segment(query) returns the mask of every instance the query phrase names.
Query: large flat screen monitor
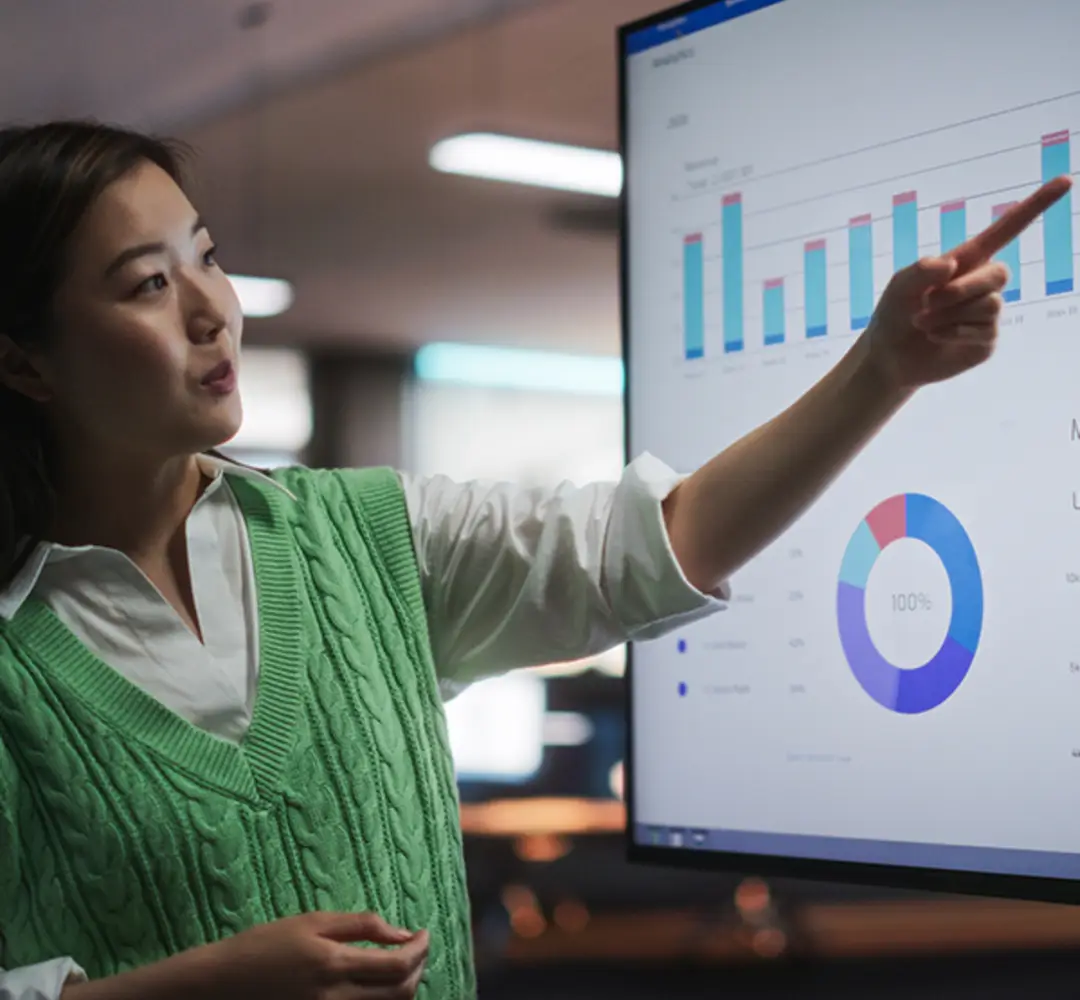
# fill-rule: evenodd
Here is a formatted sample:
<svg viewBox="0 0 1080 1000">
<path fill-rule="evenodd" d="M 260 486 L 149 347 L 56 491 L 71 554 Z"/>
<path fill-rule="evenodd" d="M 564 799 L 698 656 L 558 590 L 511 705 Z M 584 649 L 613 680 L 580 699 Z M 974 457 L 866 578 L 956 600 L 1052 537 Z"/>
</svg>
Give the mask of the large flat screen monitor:
<svg viewBox="0 0 1080 1000">
<path fill-rule="evenodd" d="M 1076 194 L 1065 198 L 1000 254 L 1011 270 L 998 352 L 990 362 L 950 383 L 923 389 L 806 515 L 733 579 L 733 600 L 721 614 L 632 651 L 628 836 L 634 860 L 1080 901 L 1080 224 Z M 619 36 L 624 165 L 623 289 L 630 454 L 649 452 L 688 472 L 792 402 L 836 363 L 864 328 L 893 271 L 959 243 L 1049 177 L 1076 172 L 1080 156 L 1080 5 L 1073 0 L 731 0 L 687 5 L 624 28 Z"/>
</svg>

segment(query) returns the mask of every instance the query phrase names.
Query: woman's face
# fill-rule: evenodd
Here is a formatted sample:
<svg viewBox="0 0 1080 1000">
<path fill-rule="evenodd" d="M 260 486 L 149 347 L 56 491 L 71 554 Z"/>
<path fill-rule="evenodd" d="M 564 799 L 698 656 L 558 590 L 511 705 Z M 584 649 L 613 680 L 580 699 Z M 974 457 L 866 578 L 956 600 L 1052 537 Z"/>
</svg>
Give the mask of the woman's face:
<svg viewBox="0 0 1080 1000">
<path fill-rule="evenodd" d="M 184 193 L 164 170 L 147 162 L 106 189 L 78 227 L 68 251 L 69 269 L 55 302 L 56 331 L 40 369 L 47 389 L 46 403 L 61 441 L 151 459 L 166 459 L 218 446 L 239 430 L 243 412 L 235 380 L 242 329 L 242 312 L 232 284 L 216 263 L 211 237 Z M 208 382 L 206 377 L 230 364 L 233 376 Z"/>
</svg>

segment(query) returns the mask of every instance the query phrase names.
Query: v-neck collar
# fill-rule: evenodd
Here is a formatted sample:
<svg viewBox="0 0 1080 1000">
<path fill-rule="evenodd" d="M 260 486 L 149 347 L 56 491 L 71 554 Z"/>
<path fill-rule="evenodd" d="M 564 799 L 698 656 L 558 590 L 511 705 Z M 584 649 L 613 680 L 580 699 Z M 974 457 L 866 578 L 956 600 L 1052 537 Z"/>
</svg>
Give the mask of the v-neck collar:
<svg viewBox="0 0 1080 1000">
<path fill-rule="evenodd" d="M 251 726 L 238 744 L 218 737 L 184 719 L 101 660 L 39 599 L 28 600 L 10 622 L 10 633 L 58 683 L 70 689 L 88 708 L 118 731 L 133 737 L 198 780 L 254 802 L 273 794 L 280 785 L 282 766 L 293 741 L 303 671 L 300 603 L 294 594 L 300 578 L 297 553 L 288 522 L 288 497 L 247 477 L 227 474 L 242 512 L 250 541 L 259 613 L 259 670 Z"/>
<path fill-rule="evenodd" d="M 30 597 L 46 564 L 51 561 L 70 558 L 99 548 L 93 545 L 69 546 L 43 541 L 38 543 L 28 556 L 15 578 L 0 592 L 0 619 L 11 620 Z M 201 471 L 211 480 L 196 501 L 193 510 L 205 503 L 221 486 L 226 474 L 233 482 L 243 479 L 263 484 L 295 501 L 296 497 L 283 485 L 265 472 L 229 461 L 214 453 L 202 453 L 195 456 Z"/>
</svg>

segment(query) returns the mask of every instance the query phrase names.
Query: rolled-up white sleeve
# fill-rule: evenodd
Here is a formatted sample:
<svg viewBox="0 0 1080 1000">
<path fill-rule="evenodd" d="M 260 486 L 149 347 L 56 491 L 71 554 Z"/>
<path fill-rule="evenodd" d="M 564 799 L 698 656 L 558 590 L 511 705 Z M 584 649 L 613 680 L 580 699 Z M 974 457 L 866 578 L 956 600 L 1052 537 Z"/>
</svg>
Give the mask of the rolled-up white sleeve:
<svg viewBox="0 0 1080 1000">
<path fill-rule="evenodd" d="M 711 593 L 703 593 L 688 581 L 672 549 L 662 509 L 663 501 L 684 478 L 652 455 L 645 453 L 628 466 L 616 488 L 610 512 L 604 558 L 604 578 L 610 604 L 628 639 L 638 640 L 655 638 L 725 607 L 731 596 L 727 581 Z"/>
<path fill-rule="evenodd" d="M 726 586 L 708 595 L 691 586 L 671 549 L 661 503 L 683 477 L 647 453 L 627 467 L 618 483 L 596 483 L 578 487 L 566 482 L 554 489 L 528 489 L 505 483 L 481 482 L 457 483 L 445 477 L 401 477 L 412 526 L 436 666 L 448 694 L 481 677 L 519 667 L 573 660 L 596 654 L 628 640 L 652 638 L 721 609 L 729 595 Z"/>
<path fill-rule="evenodd" d="M 70 957 L 52 959 L 35 965 L 5 970 L 0 967 L 0 1000 L 59 1000 L 66 985 L 87 981 L 85 973 Z"/>
</svg>

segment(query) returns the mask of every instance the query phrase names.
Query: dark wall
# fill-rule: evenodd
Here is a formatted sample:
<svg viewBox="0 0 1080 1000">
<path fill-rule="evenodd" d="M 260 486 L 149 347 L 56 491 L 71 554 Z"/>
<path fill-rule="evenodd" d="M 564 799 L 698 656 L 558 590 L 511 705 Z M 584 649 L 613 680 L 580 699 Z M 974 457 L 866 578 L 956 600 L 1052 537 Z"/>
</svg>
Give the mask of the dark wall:
<svg viewBox="0 0 1080 1000">
<path fill-rule="evenodd" d="M 379 465 L 401 466 L 405 458 L 403 395 L 412 364 L 412 355 L 360 355 L 350 352 L 319 352 L 310 357 L 311 386 L 313 410 L 313 435 L 304 457 L 305 464 L 317 467 L 359 467 Z"/>
</svg>

